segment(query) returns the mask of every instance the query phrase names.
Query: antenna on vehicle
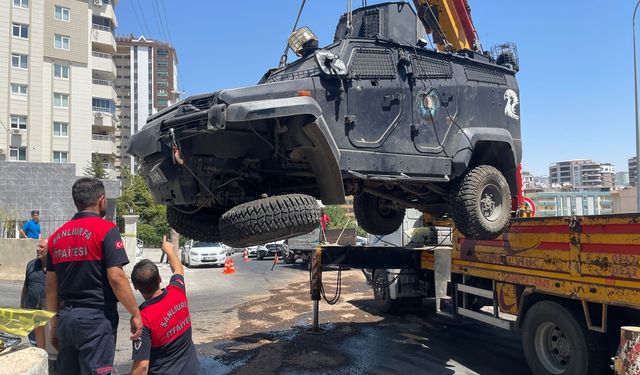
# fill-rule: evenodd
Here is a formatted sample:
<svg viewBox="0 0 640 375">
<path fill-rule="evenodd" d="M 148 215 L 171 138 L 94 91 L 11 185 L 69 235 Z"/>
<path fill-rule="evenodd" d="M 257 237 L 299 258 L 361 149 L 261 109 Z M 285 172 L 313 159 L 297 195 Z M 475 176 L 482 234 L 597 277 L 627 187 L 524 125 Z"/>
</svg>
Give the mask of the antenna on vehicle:
<svg viewBox="0 0 640 375">
<path fill-rule="evenodd" d="M 287 62 L 287 53 L 289 48 L 289 44 L 287 40 L 287 43 L 279 62 L 279 68 L 281 68 L 285 66 Z M 292 33 L 296 30 L 300 17 L 306 2 L 306 0 L 302 0 L 302 1 L 296 20 L 292 30 Z"/>
</svg>

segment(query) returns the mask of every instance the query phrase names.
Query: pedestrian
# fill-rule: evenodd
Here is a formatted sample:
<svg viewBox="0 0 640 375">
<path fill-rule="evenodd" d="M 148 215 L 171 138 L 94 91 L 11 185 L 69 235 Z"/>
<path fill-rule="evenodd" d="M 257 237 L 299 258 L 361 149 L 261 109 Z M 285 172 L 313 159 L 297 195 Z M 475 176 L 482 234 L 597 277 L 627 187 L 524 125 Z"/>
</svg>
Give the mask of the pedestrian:
<svg viewBox="0 0 640 375">
<path fill-rule="evenodd" d="M 142 330 L 141 316 L 126 274 L 121 267 L 129 263 L 117 225 L 103 219 L 106 213 L 107 203 L 103 182 L 95 178 L 84 177 L 77 180 L 72 187 L 73 201 L 78 210 L 74 217 L 50 236 L 48 242 L 47 285 L 46 294 L 48 310 L 58 314 L 51 320 L 50 342 L 58 350 L 57 367 L 59 374 L 112 374 L 118 322 L 117 301 L 121 302 L 131 315 L 131 340 L 139 338 Z"/>
<path fill-rule="evenodd" d="M 141 293 L 145 300 L 140 306 L 143 324 L 143 330 L 140 339 L 133 343 L 133 358 L 132 375 L 147 374 L 197 374 L 199 366 L 198 359 L 192 337 L 191 321 L 186 294 L 184 278 L 184 270 L 172 243 L 168 242 L 165 235 L 161 249 L 167 256 L 172 273 L 168 286 L 164 289 L 160 289 L 161 279 L 157 266 L 151 261 L 147 259 L 141 261 L 135 265 L 131 275 L 131 279 L 135 288 Z"/>
<path fill-rule="evenodd" d="M 330 217 L 326 213 L 324 209 L 321 209 L 321 213 L 320 217 L 321 221 L 321 227 L 322 231 L 323 241 L 327 241 L 326 233 L 326 229 L 327 227 L 331 222 L 331 221 Z"/>
<path fill-rule="evenodd" d="M 25 278 L 21 293 L 20 308 L 29 309 L 46 309 L 45 289 L 46 285 L 47 259 L 47 243 L 46 239 L 40 239 L 36 247 L 36 257 L 27 263 L 26 267 Z M 44 327 L 42 326 L 29 333 L 28 337 L 32 345 L 45 349 L 46 345 Z"/>
<path fill-rule="evenodd" d="M 39 221 L 39 210 L 31 210 L 31 219 L 25 222 L 20 230 L 20 234 L 21 238 L 25 238 L 40 239 L 41 229 Z"/>
</svg>

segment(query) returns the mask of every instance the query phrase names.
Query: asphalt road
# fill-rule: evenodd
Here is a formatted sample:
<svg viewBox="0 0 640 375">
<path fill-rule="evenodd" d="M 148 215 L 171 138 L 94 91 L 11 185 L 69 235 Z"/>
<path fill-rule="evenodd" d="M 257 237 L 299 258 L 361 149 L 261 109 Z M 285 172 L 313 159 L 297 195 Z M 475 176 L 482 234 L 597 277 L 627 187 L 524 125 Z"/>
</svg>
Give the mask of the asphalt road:
<svg viewBox="0 0 640 375">
<path fill-rule="evenodd" d="M 272 260 L 243 262 L 240 254 L 232 256 L 236 271 L 234 275 L 224 275 L 221 268 L 187 269 L 185 277 L 195 343 L 200 356 L 202 374 L 405 374 L 410 373 L 433 374 L 529 374 L 519 338 L 516 334 L 470 321 L 452 320 L 435 315 L 431 305 L 401 311 L 395 315 L 381 315 L 375 310 L 370 290 L 358 270 L 344 271 L 341 300 L 331 307 L 323 301 L 320 306 L 320 321 L 326 333 L 321 335 L 306 334 L 312 319 L 308 287 L 308 274 L 304 266 L 278 264 L 271 272 Z M 131 365 L 128 314 L 122 309 L 115 364 L 120 374 L 127 374 Z M 21 283 L 14 281 L 0 281 L 0 306 L 18 306 Z M 329 298 L 334 292 L 336 271 L 325 272 L 324 277 Z M 145 256 L 157 262 L 160 254 L 158 250 L 145 250 Z M 167 264 L 159 264 L 163 280 L 168 280 L 170 273 Z"/>
</svg>

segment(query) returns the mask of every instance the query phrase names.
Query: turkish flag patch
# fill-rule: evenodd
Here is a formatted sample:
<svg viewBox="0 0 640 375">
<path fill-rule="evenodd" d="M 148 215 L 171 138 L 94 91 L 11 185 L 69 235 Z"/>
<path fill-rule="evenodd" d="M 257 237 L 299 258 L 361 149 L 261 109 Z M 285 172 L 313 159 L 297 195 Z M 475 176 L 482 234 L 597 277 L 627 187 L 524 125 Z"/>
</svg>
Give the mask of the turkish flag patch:
<svg viewBox="0 0 640 375">
<path fill-rule="evenodd" d="M 122 240 L 119 240 L 115 242 L 115 248 L 118 249 L 122 249 L 124 248 L 124 244 Z"/>
</svg>

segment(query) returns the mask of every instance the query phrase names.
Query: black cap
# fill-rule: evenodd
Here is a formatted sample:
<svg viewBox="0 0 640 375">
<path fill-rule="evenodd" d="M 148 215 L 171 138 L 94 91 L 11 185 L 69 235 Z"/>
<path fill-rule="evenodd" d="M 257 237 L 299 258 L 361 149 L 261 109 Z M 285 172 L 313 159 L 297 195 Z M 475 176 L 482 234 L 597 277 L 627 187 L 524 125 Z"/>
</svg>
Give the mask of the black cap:
<svg viewBox="0 0 640 375">
<path fill-rule="evenodd" d="M 32 210 L 31 213 L 31 215 L 38 214 L 39 216 L 39 210 Z"/>
</svg>

